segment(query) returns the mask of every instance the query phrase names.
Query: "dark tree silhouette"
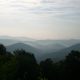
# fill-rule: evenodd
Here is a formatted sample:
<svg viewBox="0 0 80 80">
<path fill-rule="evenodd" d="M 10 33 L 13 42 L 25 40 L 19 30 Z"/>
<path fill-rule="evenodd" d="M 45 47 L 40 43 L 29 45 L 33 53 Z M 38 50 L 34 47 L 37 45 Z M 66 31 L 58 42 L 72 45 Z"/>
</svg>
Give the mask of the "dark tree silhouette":
<svg viewBox="0 0 80 80">
<path fill-rule="evenodd" d="M 23 50 L 17 50 L 12 53 L 7 51 L 6 50 L 5 46 L 1 44 L 0 45 L 0 80 L 61 80 L 59 79 L 64 80 L 74 80 L 72 79 L 77 80 L 75 79 L 80 80 L 80 73 L 79 75 L 80 71 L 80 52 L 78 51 L 72 51 L 68 54 L 64 60 L 57 62 L 54 63 L 51 59 L 46 59 L 45 61 L 41 61 L 40 64 L 37 64 L 37 62 L 34 55 L 31 53 L 27 52 Z"/>
<path fill-rule="evenodd" d="M 41 62 L 40 64 L 42 75 L 43 79 L 45 79 L 45 78 L 49 80 L 54 80 L 52 79 L 56 80 L 57 79 L 56 76 L 57 78 L 56 73 L 56 67 L 51 59 L 46 59 L 46 60 Z"/>
<path fill-rule="evenodd" d="M 18 72 L 17 70 L 18 74 L 17 72 L 17 78 L 21 80 L 30 80 L 35 79 L 33 80 L 38 80 L 39 75 L 38 66 L 37 62 L 33 54 L 26 52 L 23 50 L 18 50 L 14 52 L 15 54 L 16 59 L 17 61 L 17 65 L 16 65 Z"/>
<path fill-rule="evenodd" d="M 0 44 L 0 55 L 5 55 L 6 53 L 6 47 L 5 49 L 4 45 Z"/>
<path fill-rule="evenodd" d="M 71 51 L 71 53 L 66 57 L 65 64 L 65 78 L 68 80 L 74 80 L 72 79 L 76 80 L 76 79 L 80 80 L 80 73 L 79 75 L 80 71 L 80 52 L 76 51 Z"/>
</svg>

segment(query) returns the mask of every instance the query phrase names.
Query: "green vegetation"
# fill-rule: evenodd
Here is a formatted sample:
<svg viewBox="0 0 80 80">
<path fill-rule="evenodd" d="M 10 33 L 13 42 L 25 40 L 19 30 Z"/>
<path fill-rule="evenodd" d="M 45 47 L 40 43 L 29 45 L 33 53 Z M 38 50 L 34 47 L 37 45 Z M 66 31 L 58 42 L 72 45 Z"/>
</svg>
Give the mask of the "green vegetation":
<svg viewBox="0 0 80 80">
<path fill-rule="evenodd" d="M 79 75 L 80 71 L 80 52 L 76 51 L 72 51 L 69 53 L 70 54 L 66 56 L 64 60 L 57 62 L 55 62 L 50 59 L 46 59 L 45 61 L 41 61 L 40 64 L 38 64 L 33 54 L 31 53 L 29 53 L 23 50 L 17 50 L 12 53 L 11 52 L 7 52 L 5 47 L 2 45 L 0 45 L 0 80 L 70 80 L 74 79 L 76 80 L 76 79 L 80 80 L 80 73 Z"/>
</svg>

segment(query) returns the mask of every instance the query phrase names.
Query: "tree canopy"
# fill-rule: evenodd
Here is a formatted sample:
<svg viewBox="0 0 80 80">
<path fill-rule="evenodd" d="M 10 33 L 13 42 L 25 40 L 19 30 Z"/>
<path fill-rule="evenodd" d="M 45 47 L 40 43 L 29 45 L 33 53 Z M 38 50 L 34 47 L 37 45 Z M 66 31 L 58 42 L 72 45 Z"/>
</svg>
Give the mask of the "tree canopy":
<svg viewBox="0 0 80 80">
<path fill-rule="evenodd" d="M 0 47 L 0 80 L 61 80 L 59 79 L 64 80 L 69 80 L 76 79 L 74 80 L 78 79 L 78 80 L 80 79 L 79 75 L 80 77 L 79 71 L 80 73 L 80 52 L 78 51 L 74 51 L 74 50 L 69 53 L 65 58 L 64 60 L 57 62 L 55 62 L 52 60 L 50 58 L 40 62 L 40 64 L 38 64 L 35 57 L 32 53 L 26 52 L 27 51 L 20 49 L 22 50 L 17 50 L 12 53 L 11 52 L 7 52 L 5 46 L 1 44 Z"/>
</svg>

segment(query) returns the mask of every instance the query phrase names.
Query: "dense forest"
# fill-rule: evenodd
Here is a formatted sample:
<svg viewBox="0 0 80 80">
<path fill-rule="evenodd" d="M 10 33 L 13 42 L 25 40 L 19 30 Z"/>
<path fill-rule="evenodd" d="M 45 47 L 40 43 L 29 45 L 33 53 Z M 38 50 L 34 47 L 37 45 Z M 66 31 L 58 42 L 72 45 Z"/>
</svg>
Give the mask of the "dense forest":
<svg viewBox="0 0 80 80">
<path fill-rule="evenodd" d="M 24 50 L 16 50 L 12 53 L 13 52 L 8 52 L 5 47 L 4 45 L 0 44 L 0 80 L 71 80 L 75 79 L 76 80 L 76 79 L 80 80 L 80 52 L 78 51 L 74 51 L 74 50 L 69 53 L 65 58 L 65 59 L 61 61 L 55 62 L 52 60 L 50 58 L 40 62 L 41 63 L 37 63 L 35 56 L 31 53 L 27 52 Z"/>
</svg>

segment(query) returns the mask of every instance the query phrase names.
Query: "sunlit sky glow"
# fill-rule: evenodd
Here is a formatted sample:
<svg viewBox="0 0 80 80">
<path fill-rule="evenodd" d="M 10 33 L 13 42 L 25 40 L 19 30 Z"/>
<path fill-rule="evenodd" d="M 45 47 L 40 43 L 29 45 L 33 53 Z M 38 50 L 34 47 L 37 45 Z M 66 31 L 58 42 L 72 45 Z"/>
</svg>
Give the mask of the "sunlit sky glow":
<svg viewBox="0 0 80 80">
<path fill-rule="evenodd" d="M 20 36 L 29 37 L 37 39 L 71 39 L 80 38 L 80 0 L 0 0 L 0 35 L 16 36 Z"/>
</svg>

